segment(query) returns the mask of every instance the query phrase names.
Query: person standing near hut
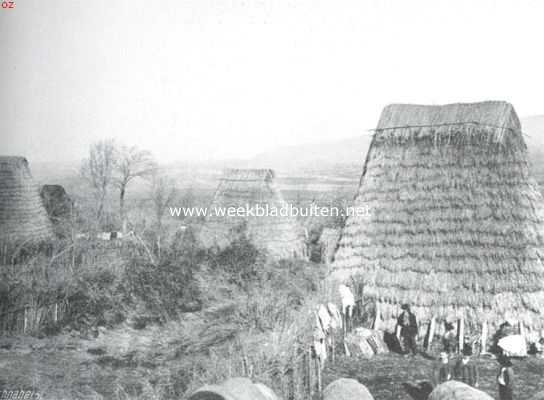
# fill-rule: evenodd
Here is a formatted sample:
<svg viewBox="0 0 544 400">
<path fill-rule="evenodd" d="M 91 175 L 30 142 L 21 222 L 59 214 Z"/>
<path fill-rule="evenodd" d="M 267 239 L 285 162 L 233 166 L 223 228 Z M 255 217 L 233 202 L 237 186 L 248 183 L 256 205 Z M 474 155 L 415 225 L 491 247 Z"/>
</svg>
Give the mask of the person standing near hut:
<svg viewBox="0 0 544 400">
<path fill-rule="evenodd" d="M 451 355 L 455 352 L 457 345 L 457 335 L 454 328 L 453 324 L 450 322 L 446 322 L 445 327 L 446 331 L 443 337 L 443 343 L 444 351 L 450 355 Z"/>
<path fill-rule="evenodd" d="M 463 350 L 463 356 L 457 362 L 454 368 L 454 373 L 455 379 L 468 385 L 475 387 L 479 387 L 479 373 L 478 368 L 476 364 L 471 358 L 471 351 L 467 348 Z"/>
<path fill-rule="evenodd" d="M 408 304 L 404 304 L 401 306 L 402 312 L 398 318 L 397 322 L 397 326 L 400 327 L 400 335 L 404 353 L 407 354 L 411 352 L 415 356 L 417 353 L 416 337 L 418 332 L 418 328 L 416 316 L 412 313 Z"/>
<path fill-rule="evenodd" d="M 500 369 L 497 378 L 499 394 L 499 400 L 513 400 L 513 393 L 514 377 L 513 373 L 512 364 L 508 356 L 502 354 L 498 356 L 498 361 L 500 365 Z"/>
</svg>

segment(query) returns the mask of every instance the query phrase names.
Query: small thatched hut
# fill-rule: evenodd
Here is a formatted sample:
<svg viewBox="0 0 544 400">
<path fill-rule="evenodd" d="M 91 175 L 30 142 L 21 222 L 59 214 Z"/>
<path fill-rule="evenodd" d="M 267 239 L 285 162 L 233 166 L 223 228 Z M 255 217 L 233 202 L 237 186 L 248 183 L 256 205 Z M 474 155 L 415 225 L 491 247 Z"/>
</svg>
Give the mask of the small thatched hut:
<svg viewBox="0 0 544 400">
<path fill-rule="evenodd" d="M 428 398 L 428 400 L 455 400 L 459 399 L 468 400 L 493 400 L 493 398 L 487 394 L 468 385 L 457 381 L 448 381 L 437 386 L 432 392 Z"/>
<path fill-rule="evenodd" d="M 241 229 L 245 230 L 248 237 L 256 247 L 266 250 L 269 255 L 274 258 L 306 258 L 306 250 L 303 230 L 297 223 L 296 218 L 289 213 L 289 208 L 274 183 L 274 171 L 267 169 L 229 169 L 225 173 L 220 182 L 202 228 L 200 238 L 205 246 L 217 246 L 221 248 L 227 246 Z"/>
<path fill-rule="evenodd" d="M 42 186 L 40 193 L 43 202 L 50 219 L 55 223 L 57 223 L 70 218 L 72 207 L 72 201 L 62 185 L 54 184 L 47 184 Z"/>
<path fill-rule="evenodd" d="M 0 156 L 0 243 L 36 243 L 53 237 L 53 230 L 39 193 L 39 189 L 34 182 L 26 159 L 22 157 Z"/>
<path fill-rule="evenodd" d="M 278 400 L 278 398 L 271 389 L 264 385 L 259 383 L 254 383 L 248 378 L 238 377 L 240 378 L 231 378 L 219 385 L 205 385 L 189 396 L 189 400 Z"/>
<path fill-rule="evenodd" d="M 536 183 L 530 176 L 526 146 L 518 118 L 512 106 L 505 102 L 485 102 L 472 104 L 454 104 L 442 106 L 390 105 L 384 109 L 367 155 L 354 206 L 369 206 L 370 216 L 351 216 L 346 222 L 332 268 L 332 278 L 344 281 L 355 275 L 365 284 L 365 295 L 375 299 L 381 315 L 391 327 L 402 303 L 409 303 L 420 321 L 428 321 L 433 317 L 444 319 L 463 318 L 466 324 L 478 328 L 485 321 L 495 326 L 508 319 L 517 320 L 529 328 L 540 328 L 544 323 L 544 212 L 542 196 Z"/>
<path fill-rule="evenodd" d="M 323 391 L 323 400 L 372 400 L 374 399 L 372 395 L 365 386 L 358 382 L 357 380 L 349 378 L 339 378 L 328 385 Z"/>
</svg>

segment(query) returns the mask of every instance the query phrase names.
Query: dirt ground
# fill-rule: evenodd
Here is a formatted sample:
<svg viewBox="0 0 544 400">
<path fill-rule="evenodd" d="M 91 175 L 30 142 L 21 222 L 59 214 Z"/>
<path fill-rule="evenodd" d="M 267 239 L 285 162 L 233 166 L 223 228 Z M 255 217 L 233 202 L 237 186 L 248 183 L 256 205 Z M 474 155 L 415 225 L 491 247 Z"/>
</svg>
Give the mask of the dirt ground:
<svg viewBox="0 0 544 400">
<path fill-rule="evenodd" d="M 175 351 L 174 344 L 169 338 L 167 332 L 160 333 L 153 330 L 138 335 L 134 332 L 120 329 L 105 334 L 96 339 L 86 340 L 64 336 L 44 339 L 28 338 L 12 340 L 0 340 L 0 390 L 33 389 L 40 393 L 42 399 L 66 400 L 79 399 L 161 399 L 156 388 L 151 388 L 147 382 L 152 382 L 165 373 L 160 367 L 165 364 L 164 359 L 174 358 L 167 353 Z M 396 354 L 385 354 L 368 359 L 353 357 L 349 358 L 338 356 L 334 364 L 328 362 L 323 375 L 323 386 L 338 378 L 347 377 L 357 379 L 368 387 L 376 400 L 410 400 L 401 385 L 405 382 L 430 379 L 434 359 L 422 355 L 404 357 Z M 528 400 L 536 393 L 544 390 L 544 359 L 530 357 L 513 361 L 516 380 L 515 399 Z M 477 359 L 480 371 L 482 389 L 497 399 L 496 376 L 498 365 L 496 361 L 487 357 Z"/>
<path fill-rule="evenodd" d="M 435 361 L 429 357 L 420 355 L 406 357 L 395 354 L 387 354 L 385 355 L 377 355 L 370 359 L 341 357 L 337 359 L 334 365 L 329 363 L 323 374 L 323 382 L 324 386 L 336 379 L 342 377 L 347 377 L 356 379 L 365 385 L 373 395 L 375 400 L 406 400 L 411 399 L 405 392 L 402 386 L 403 382 L 422 380 L 430 380 Z M 538 392 L 544 390 L 544 358 L 529 357 L 525 359 L 513 360 L 513 365 L 515 377 L 515 400 L 528 400 Z M 486 392 L 494 398 L 498 398 L 496 379 L 498 364 L 496 360 L 485 356 L 477 359 L 480 375 L 480 389 Z"/>
</svg>

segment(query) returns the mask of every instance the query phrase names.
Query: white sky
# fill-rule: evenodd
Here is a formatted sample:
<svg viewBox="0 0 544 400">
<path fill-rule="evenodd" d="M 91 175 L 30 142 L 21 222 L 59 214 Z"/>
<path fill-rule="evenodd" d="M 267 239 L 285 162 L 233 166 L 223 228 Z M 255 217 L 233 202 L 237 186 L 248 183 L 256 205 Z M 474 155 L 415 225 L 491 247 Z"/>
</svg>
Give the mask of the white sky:
<svg viewBox="0 0 544 400">
<path fill-rule="evenodd" d="M 89 143 L 107 136 L 151 150 L 162 160 L 244 157 L 278 146 L 325 141 L 358 135 L 375 126 L 382 107 L 391 102 L 438 103 L 500 99 L 512 102 L 521 116 L 544 114 L 544 2 L 536 0 L 497 1 L 383 0 L 368 1 L 268 0 L 224 1 L 214 0 L 170 1 L 136 0 L 16 0 L 16 9 L 0 11 L 0 154 L 26 155 L 29 161 L 74 160 L 83 156 Z"/>
</svg>

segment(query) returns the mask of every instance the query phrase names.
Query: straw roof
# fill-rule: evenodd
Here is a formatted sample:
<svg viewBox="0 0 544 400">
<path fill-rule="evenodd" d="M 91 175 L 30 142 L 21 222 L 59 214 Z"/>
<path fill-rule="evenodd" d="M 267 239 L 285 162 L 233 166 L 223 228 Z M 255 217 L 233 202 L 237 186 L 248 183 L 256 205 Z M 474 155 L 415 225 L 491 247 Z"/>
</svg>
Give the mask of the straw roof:
<svg viewBox="0 0 544 400">
<path fill-rule="evenodd" d="M 469 325 L 479 325 L 485 320 L 495 326 L 508 319 L 520 321 L 530 328 L 540 328 L 544 323 L 544 212 L 542 196 L 535 181 L 530 177 L 527 152 L 518 118 L 512 106 L 505 102 L 485 102 L 472 104 L 454 104 L 442 106 L 390 105 L 384 109 L 367 155 L 354 206 L 368 206 L 371 216 L 351 216 L 346 222 L 332 268 L 332 278 L 343 281 L 356 276 L 365 284 L 365 294 L 378 302 L 382 316 L 392 325 L 402 303 L 409 303 L 420 320 L 429 321 L 433 316 L 444 319 L 463 317 Z"/>
<path fill-rule="evenodd" d="M 33 243 L 53 238 L 53 230 L 40 196 L 38 188 L 34 182 L 26 158 L 20 157 L 0 156 L 0 241 L 13 243 L 20 242 Z"/>
<path fill-rule="evenodd" d="M 53 223 L 59 223 L 70 217 L 72 205 L 72 201 L 62 185 L 52 184 L 47 184 L 42 186 L 40 193 L 40 197 L 41 197 L 48 214 Z"/>
<path fill-rule="evenodd" d="M 235 378 L 231 378 L 218 385 L 205 385 L 189 396 L 189 400 L 277 400 L 278 398 L 270 388 L 260 383 L 253 383 L 249 378 L 237 377 Z"/>
<path fill-rule="evenodd" d="M 281 194 L 274 184 L 274 171 L 267 169 L 228 169 L 225 173 L 220 182 L 199 237 L 206 246 L 218 245 L 221 249 L 229 244 L 242 227 L 245 227 L 248 237 L 256 247 L 266 250 L 272 258 L 306 258 L 306 253 L 303 230 L 296 222 L 295 218 L 289 215 L 278 215 L 255 216 L 249 215 L 244 211 L 243 215 L 228 216 L 219 214 L 216 210 L 241 207 L 255 210 L 258 205 L 263 209 L 274 210 L 287 209 L 287 204 L 283 199 Z"/>
<path fill-rule="evenodd" d="M 454 400 L 458 399 L 469 400 L 493 400 L 493 398 L 484 392 L 483 392 L 461 382 L 455 381 L 449 381 L 441 384 L 436 387 L 429 396 L 428 400 Z"/>
<path fill-rule="evenodd" d="M 365 386 L 354 379 L 348 378 L 339 378 L 328 385 L 323 391 L 323 400 L 350 400 L 354 399 L 361 400 L 372 400 L 374 399 L 372 395 Z"/>
</svg>

